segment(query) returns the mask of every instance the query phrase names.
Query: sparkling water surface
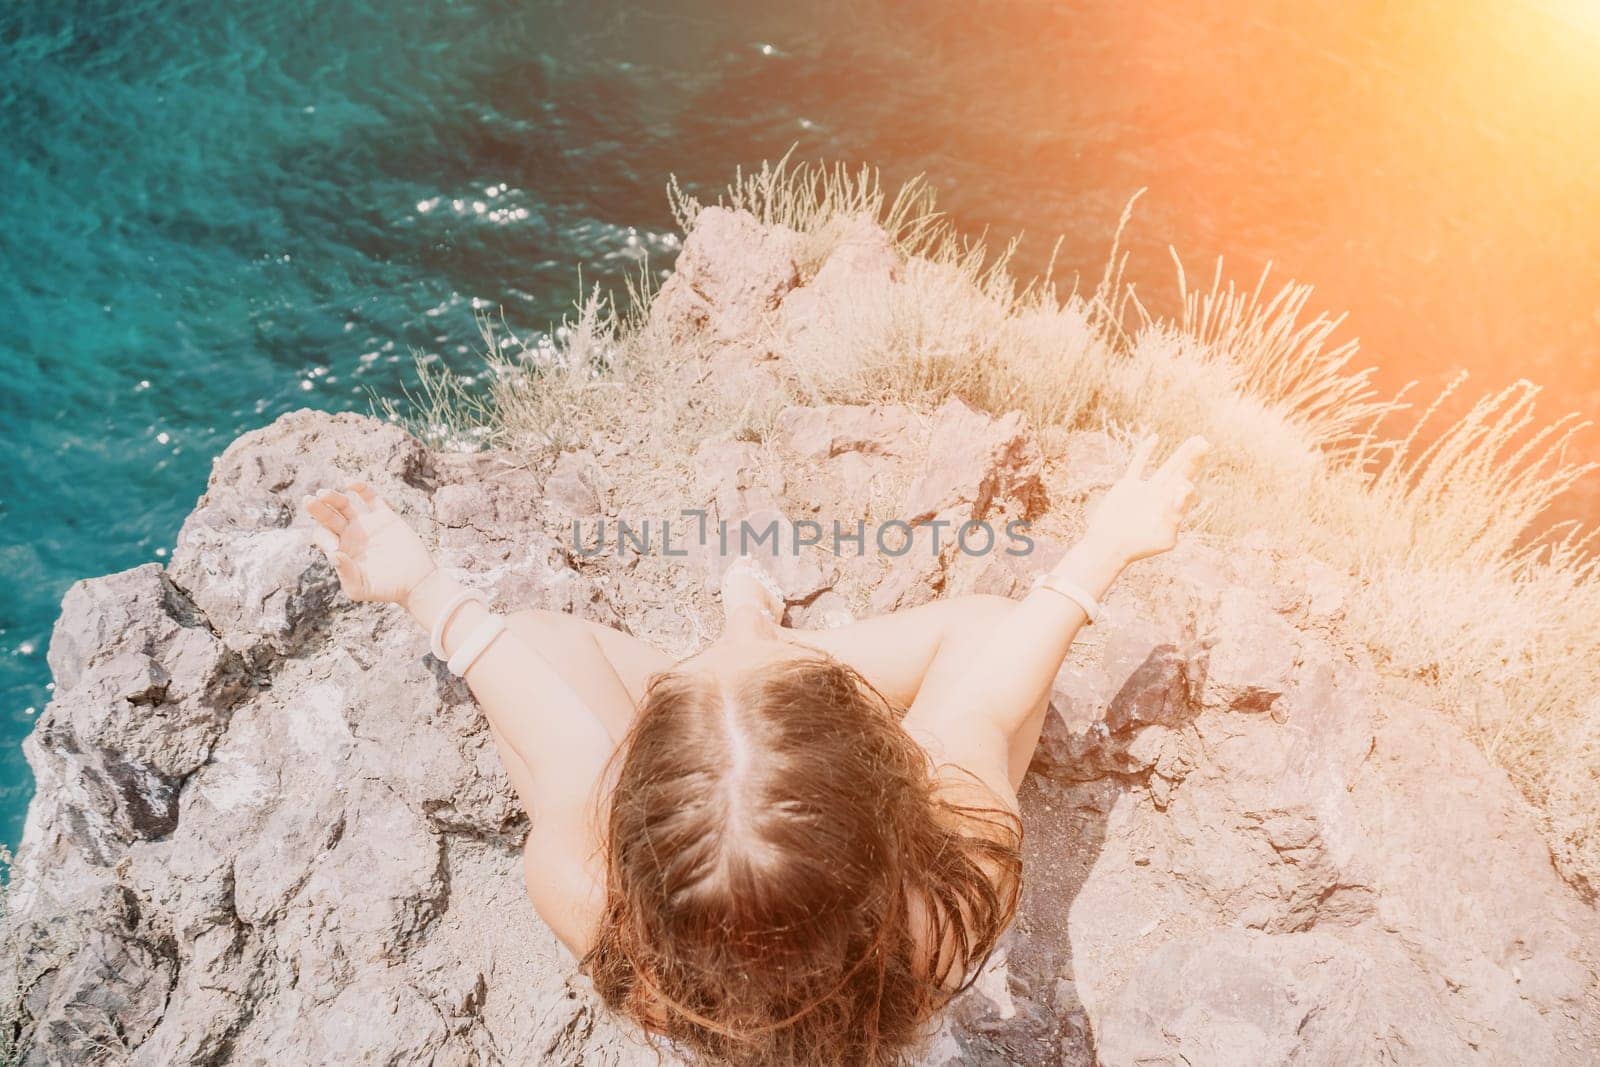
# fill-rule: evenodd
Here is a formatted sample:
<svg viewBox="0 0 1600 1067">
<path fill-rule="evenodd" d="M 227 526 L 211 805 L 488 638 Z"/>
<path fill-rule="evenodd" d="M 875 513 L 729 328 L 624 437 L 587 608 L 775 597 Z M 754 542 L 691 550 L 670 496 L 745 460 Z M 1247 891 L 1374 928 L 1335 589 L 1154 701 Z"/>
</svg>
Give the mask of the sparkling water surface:
<svg viewBox="0 0 1600 1067">
<path fill-rule="evenodd" d="M 32 784 L 18 745 L 49 697 L 45 649 L 61 596 L 73 580 L 165 558 L 219 451 L 237 435 L 297 407 L 364 410 L 412 381 L 413 351 L 469 368 L 477 357 L 479 312 L 527 335 L 550 327 L 588 281 L 616 287 L 632 270 L 668 268 L 676 248 L 663 185 L 673 172 L 693 191 L 712 195 L 734 172 L 798 146 L 801 157 L 876 162 L 890 184 L 925 171 L 958 224 L 1004 237 L 1027 230 L 1023 268 L 1045 264 L 1054 234 L 1066 235 L 1058 262 L 1096 278 L 1123 204 L 1147 186 L 1130 238 L 1134 274 L 1158 309 L 1171 297 L 1170 243 L 1194 263 L 1226 252 L 1232 272 L 1250 278 L 1267 262 L 1320 285 L 1318 305 L 1345 309 L 1390 383 L 1472 367 L 1485 388 L 1524 374 L 1561 385 L 1562 407 L 1600 407 L 1600 198 L 1595 195 L 1600 95 L 1582 73 L 1594 31 L 1540 5 L 1313 3 L 1286 6 L 1086 3 L 617 3 L 288 1 L 269 5 L 23 0 L 0 7 L 0 443 L 0 842 L 15 844 Z"/>
</svg>

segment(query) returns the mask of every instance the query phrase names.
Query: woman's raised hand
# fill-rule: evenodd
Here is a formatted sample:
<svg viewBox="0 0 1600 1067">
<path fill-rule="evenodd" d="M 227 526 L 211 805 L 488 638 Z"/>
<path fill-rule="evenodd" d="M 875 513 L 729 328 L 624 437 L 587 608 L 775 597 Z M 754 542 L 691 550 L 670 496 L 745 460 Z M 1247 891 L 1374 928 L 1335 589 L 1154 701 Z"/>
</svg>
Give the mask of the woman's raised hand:
<svg viewBox="0 0 1600 1067">
<path fill-rule="evenodd" d="M 404 603 L 416 587 L 436 569 L 430 553 L 417 533 L 365 482 L 353 482 L 344 493 L 330 489 L 303 499 L 303 507 L 318 524 L 313 533 L 314 542 L 324 551 L 337 572 L 343 591 L 354 600 Z"/>
<path fill-rule="evenodd" d="M 1171 550 L 1176 544 L 1178 533 L 1195 496 L 1193 477 L 1211 446 L 1203 436 L 1191 436 L 1153 473 L 1146 475 L 1146 468 L 1157 443 L 1157 436 L 1149 435 L 1135 447 L 1126 473 L 1105 493 L 1092 512 L 1086 537 L 1095 539 L 1103 549 L 1125 563 Z"/>
</svg>

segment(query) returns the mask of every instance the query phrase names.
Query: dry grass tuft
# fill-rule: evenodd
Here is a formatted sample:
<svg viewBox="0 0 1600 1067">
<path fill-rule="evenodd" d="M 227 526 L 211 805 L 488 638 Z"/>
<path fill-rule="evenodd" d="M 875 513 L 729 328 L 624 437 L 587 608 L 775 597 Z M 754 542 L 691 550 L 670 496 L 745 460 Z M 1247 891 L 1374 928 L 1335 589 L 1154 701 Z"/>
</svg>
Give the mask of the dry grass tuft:
<svg viewBox="0 0 1600 1067">
<path fill-rule="evenodd" d="M 1401 396 L 1379 398 L 1367 370 L 1352 369 L 1357 345 L 1334 340 L 1341 319 L 1307 314 L 1308 286 L 1235 288 L 1217 267 L 1207 288 L 1193 289 L 1179 266 L 1183 313 L 1174 321 L 1151 317 L 1121 278 L 1125 259 L 1115 245 L 1096 291 L 1059 294 L 1049 278 L 1019 285 L 1008 271 L 1013 245 L 994 253 L 953 231 L 921 180 L 886 195 L 873 169 L 792 165 L 788 157 L 736 178 L 722 203 L 801 234 L 800 277 L 811 280 L 861 214 L 878 220 L 906 260 L 898 280 L 845 301 L 795 339 L 786 362 L 800 374 L 800 397 L 838 401 L 892 400 L 930 406 L 954 395 L 995 413 L 1019 408 L 1040 427 L 1154 430 L 1170 442 L 1202 432 L 1218 446 L 1205 481 L 1207 529 L 1225 537 L 1260 528 L 1362 578 L 1346 624 L 1387 672 L 1428 682 L 1488 755 L 1508 772 L 1540 815 L 1559 868 L 1578 884 L 1600 885 L 1600 574 L 1593 537 L 1569 527 L 1532 535 L 1547 505 L 1597 464 L 1569 458 L 1576 416 L 1541 423 L 1534 414 L 1536 387 L 1524 381 L 1482 398 L 1454 425 L 1435 430 L 1430 421 L 1458 382 L 1417 415 Z M 630 291 L 625 317 L 596 294 L 583 301 L 562 338 L 532 351 L 490 340 L 488 391 L 428 369 L 417 409 L 431 438 L 543 450 L 565 448 L 621 414 L 618 393 L 668 381 L 664 370 L 705 356 L 653 331 L 645 315 L 651 294 L 641 286 Z M 689 451 L 709 430 L 759 440 L 773 406 L 740 409 L 658 391 L 652 395 L 658 456 L 683 475 Z M 670 203 L 687 234 L 702 205 L 672 183 Z M 1403 436 L 1386 436 L 1378 427 L 1410 420 Z"/>
<path fill-rule="evenodd" d="M 775 163 L 764 163 L 757 173 L 746 175 L 741 168 L 720 203 L 732 209 L 747 211 L 765 226 L 783 226 L 795 230 L 804 238 L 797 266 L 803 283 L 813 277 L 843 234 L 850 218 L 865 215 L 877 221 L 897 247 L 911 255 L 922 255 L 955 239 L 953 227 L 934 207 L 934 193 L 920 177 L 904 184 L 891 199 L 883 190 L 877 171 L 865 165 L 853 171 L 844 165 L 792 166 L 792 150 Z M 685 236 L 691 234 L 702 204 L 682 190 L 675 177 L 669 182 L 668 195 L 673 214 Z"/>
</svg>

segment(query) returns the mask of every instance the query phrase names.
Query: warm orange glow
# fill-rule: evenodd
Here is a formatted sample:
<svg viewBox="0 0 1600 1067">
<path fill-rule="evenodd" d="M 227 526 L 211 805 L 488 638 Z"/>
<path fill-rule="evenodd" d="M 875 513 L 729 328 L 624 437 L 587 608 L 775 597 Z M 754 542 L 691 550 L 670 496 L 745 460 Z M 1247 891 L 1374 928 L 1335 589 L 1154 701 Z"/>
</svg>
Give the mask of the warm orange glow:
<svg viewBox="0 0 1600 1067">
<path fill-rule="evenodd" d="M 1118 44 L 1095 83 L 1135 97 L 1125 112 L 1163 152 L 1157 167 L 1111 158 L 1074 160 L 1102 190 L 1149 186 L 1133 227 L 1134 274 L 1153 303 L 1161 307 L 1168 242 L 1196 268 L 1222 255 L 1233 277 L 1252 277 L 1270 260 L 1277 274 L 1316 284 L 1315 306 L 1349 312 L 1348 326 L 1388 388 L 1419 378 L 1427 396 L 1463 367 L 1472 373 L 1460 402 L 1524 377 L 1549 387 L 1542 408 L 1552 415 L 1575 409 L 1600 417 L 1600 0 L 1421 0 L 1406 4 L 1316 4 L 1177 20 L 1131 4 L 1103 31 Z M 1563 511 L 1600 515 L 1600 479 L 1590 478 Z M 1577 444 L 1583 453 L 1600 453 L 1600 431 L 1590 431 Z"/>
<path fill-rule="evenodd" d="M 1541 0 L 1541 5 L 1557 18 L 1567 20 L 1578 29 L 1600 35 L 1600 3 L 1595 0 Z"/>
</svg>

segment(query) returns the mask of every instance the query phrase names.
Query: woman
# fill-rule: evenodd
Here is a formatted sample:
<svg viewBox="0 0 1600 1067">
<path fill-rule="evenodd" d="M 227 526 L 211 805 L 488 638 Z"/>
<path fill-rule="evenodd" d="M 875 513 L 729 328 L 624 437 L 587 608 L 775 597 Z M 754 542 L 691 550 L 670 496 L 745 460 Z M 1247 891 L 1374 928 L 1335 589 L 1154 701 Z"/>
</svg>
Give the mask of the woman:
<svg viewBox="0 0 1600 1067">
<path fill-rule="evenodd" d="M 469 682 L 532 826 L 523 851 L 527 890 L 534 907 L 590 974 L 606 1003 L 692 1055 L 719 1063 L 898 1063 L 927 1035 L 929 1018 L 976 975 L 1015 911 L 1022 873 L 1017 791 L 1039 738 L 1053 680 L 1077 631 L 1098 609 L 1098 600 L 1128 562 L 1172 548 L 1193 494 L 1191 479 L 1209 445 L 1193 437 L 1148 477 L 1154 437 L 1136 447 L 1127 472 L 1102 498 L 1081 541 L 1021 600 L 976 596 L 954 598 L 819 633 L 782 628 L 780 600 L 748 560 L 730 568 L 723 582 L 725 633 L 708 648 L 680 662 L 617 630 L 537 609 L 496 617 L 480 597 L 436 569 L 421 538 L 364 483 L 306 498 L 318 540 L 351 598 L 399 603 L 433 636 L 434 653 Z"/>
</svg>

